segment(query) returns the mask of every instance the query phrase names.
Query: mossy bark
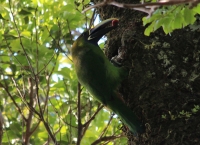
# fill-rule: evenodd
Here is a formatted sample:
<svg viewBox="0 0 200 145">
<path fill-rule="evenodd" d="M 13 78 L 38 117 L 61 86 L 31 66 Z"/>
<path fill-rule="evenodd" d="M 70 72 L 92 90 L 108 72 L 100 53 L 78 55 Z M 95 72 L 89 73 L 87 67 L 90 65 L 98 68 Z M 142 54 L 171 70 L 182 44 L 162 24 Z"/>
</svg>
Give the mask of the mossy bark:
<svg viewBox="0 0 200 145">
<path fill-rule="evenodd" d="M 118 54 L 123 52 L 122 64 L 130 68 L 129 77 L 122 84 L 120 90 L 127 104 L 146 125 L 146 132 L 143 134 L 136 137 L 132 136 L 126 128 L 122 129 L 126 134 L 129 140 L 129 144 L 148 145 L 198 145 L 200 142 L 200 112 L 197 105 L 200 105 L 200 36 L 198 30 L 193 31 L 188 27 L 175 31 L 169 35 L 167 35 L 160 29 L 153 33 L 148 37 L 143 35 L 145 28 L 142 24 L 142 18 L 145 14 L 133 10 L 118 8 L 114 6 L 106 6 L 98 8 L 98 12 L 102 20 L 112 17 L 120 18 L 119 28 L 109 34 L 108 35 L 105 52 L 109 59 Z M 131 3 L 134 1 L 126 0 L 121 3 Z M 197 111 L 195 114 L 195 106 Z"/>
</svg>

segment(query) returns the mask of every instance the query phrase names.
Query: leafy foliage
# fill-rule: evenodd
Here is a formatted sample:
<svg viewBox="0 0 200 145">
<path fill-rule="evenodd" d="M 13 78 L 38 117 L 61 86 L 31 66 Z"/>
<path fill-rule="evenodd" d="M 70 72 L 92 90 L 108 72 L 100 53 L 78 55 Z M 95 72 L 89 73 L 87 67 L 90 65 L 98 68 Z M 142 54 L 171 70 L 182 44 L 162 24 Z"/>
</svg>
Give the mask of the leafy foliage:
<svg viewBox="0 0 200 145">
<path fill-rule="evenodd" d="M 1 97 L 0 104 L 0 109 L 4 118 L 4 134 L 2 140 L 2 144 L 43 144 L 51 142 L 62 144 L 76 144 L 78 140 L 82 140 L 81 143 L 88 144 L 99 140 L 111 144 L 110 141 L 120 144 L 126 144 L 126 139 L 121 137 L 119 129 L 120 125 L 117 119 L 110 119 L 110 113 L 104 110 L 100 104 L 95 100 L 93 100 L 89 93 L 83 88 L 78 89 L 78 82 L 74 71 L 70 54 L 70 48 L 74 40 L 80 33 L 80 29 L 85 29 L 88 24 L 92 15 L 92 11 L 82 14 L 81 10 L 90 2 L 87 0 L 83 2 L 76 1 L 76 2 L 68 0 L 64 2 L 60 0 L 54 1 L 34 1 L 1 1 L 0 18 L 0 23 L 2 27 L 0 29 L 0 74 L 1 78 L 0 83 L 0 93 Z M 78 124 L 79 119 L 81 120 L 82 126 L 82 138 L 78 138 L 79 129 Z M 106 136 L 118 136 L 118 138 L 108 140 L 100 140 Z M 80 103 L 80 110 L 77 108 L 78 100 Z M 79 94 L 81 96 L 80 100 L 76 99 Z M 80 112 L 80 117 L 78 115 Z"/>
<path fill-rule="evenodd" d="M 159 28 L 162 27 L 165 33 L 167 34 L 171 32 L 176 29 L 180 29 L 185 27 L 186 26 L 194 23 L 196 19 L 195 15 L 198 14 L 200 14 L 200 5 L 198 5 L 190 10 L 189 6 L 184 5 L 180 5 L 178 6 L 174 5 L 174 6 L 163 7 L 156 10 L 151 17 L 143 17 L 143 25 L 147 25 L 148 23 L 148 27 L 145 30 L 144 34 L 148 36 L 149 36 L 151 32 L 155 31 Z"/>
</svg>

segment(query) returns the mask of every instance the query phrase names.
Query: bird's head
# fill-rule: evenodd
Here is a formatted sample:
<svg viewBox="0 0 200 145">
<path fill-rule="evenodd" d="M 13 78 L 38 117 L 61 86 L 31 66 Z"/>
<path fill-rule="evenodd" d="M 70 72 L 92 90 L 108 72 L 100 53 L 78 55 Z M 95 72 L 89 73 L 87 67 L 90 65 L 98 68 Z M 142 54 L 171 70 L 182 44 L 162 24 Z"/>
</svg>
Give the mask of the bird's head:
<svg viewBox="0 0 200 145">
<path fill-rule="evenodd" d="M 100 23 L 94 27 L 82 33 L 79 37 L 80 39 L 80 37 L 84 37 L 85 40 L 97 45 L 97 43 L 101 38 L 104 35 L 109 32 L 113 29 L 117 27 L 118 25 L 119 20 L 116 18 L 112 18 L 105 20 Z"/>
</svg>

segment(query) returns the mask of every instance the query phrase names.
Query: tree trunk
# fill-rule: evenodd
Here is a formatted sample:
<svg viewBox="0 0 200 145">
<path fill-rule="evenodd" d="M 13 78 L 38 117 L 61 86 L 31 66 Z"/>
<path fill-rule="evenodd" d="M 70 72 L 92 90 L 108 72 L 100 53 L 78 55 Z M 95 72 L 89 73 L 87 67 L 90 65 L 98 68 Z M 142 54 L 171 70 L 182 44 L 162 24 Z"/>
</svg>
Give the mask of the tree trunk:
<svg viewBox="0 0 200 145">
<path fill-rule="evenodd" d="M 165 35 L 161 28 L 148 37 L 143 35 L 145 28 L 142 24 L 142 18 L 145 14 L 132 10 L 119 8 L 112 6 L 105 6 L 97 9 L 101 19 L 106 19 L 112 17 L 116 17 L 120 20 L 118 29 L 108 34 L 107 47 L 105 52 L 109 59 L 118 54 L 118 53 L 123 54 L 119 61 L 122 61 L 122 64 L 130 69 L 129 77 L 122 83 L 120 90 L 127 104 L 133 110 L 140 120 L 144 122 L 146 126 L 146 132 L 136 137 L 132 136 L 128 130 L 124 127 L 122 130 L 126 133 L 129 140 L 129 144 L 148 145 L 197 145 L 200 141 L 200 112 L 198 108 L 198 104 L 200 107 L 200 66 L 199 62 L 200 56 L 200 37 L 199 32 L 193 31 L 188 27 L 180 30 L 176 30 L 170 35 Z M 133 1 L 126 0 L 121 3 L 133 3 Z"/>
</svg>

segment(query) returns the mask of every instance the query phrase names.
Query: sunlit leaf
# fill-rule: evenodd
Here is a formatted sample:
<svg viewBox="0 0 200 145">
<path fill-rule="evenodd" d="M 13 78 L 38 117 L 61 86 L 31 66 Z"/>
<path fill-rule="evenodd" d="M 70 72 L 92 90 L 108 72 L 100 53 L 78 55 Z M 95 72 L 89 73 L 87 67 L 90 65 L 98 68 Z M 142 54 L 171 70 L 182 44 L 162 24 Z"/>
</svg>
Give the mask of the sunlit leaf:
<svg viewBox="0 0 200 145">
<path fill-rule="evenodd" d="M 195 19 L 193 11 L 186 7 L 183 11 L 184 15 L 184 19 L 187 24 L 193 24 L 196 19 Z"/>
</svg>

